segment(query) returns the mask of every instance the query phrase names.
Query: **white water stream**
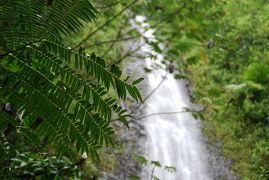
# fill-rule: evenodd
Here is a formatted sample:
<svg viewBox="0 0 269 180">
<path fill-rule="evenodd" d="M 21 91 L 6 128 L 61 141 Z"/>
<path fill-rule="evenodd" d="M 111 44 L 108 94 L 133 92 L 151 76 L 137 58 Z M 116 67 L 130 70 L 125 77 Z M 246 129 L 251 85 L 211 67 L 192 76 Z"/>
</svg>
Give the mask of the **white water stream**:
<svg viewBox="0 0 269 180">
<path fill-rule="evenodd" d="M 145 143 L 146 148 L 145 157 L 150 160 L 159 161 L 162 166 L 162 168 L 154 168 L 154 175 L 162 180 L 208 180 L 213 179 L 210 173 L 208 162 L 209 156 L 204 143 L 199 121 L 194 119 L 190 113 L 166 114 L 167 115 L 162 114 L 149 117 L 142 122 L 147 132 L 147 140 Z M 146 101 L 147 107 L 144 114 L 148 114 L 164 112 L 173 112 L 182 111 L 184 107 L 189 107 L 191 105 L 185 82 L 176 80 L 173 75 L 160 68 L 148 74 L 149 92 L 158 86 L 164 75 L 166 75 L 166 78 L 161 85 L 151 97 Z M 138 31 L 151 41 L 155 41 L 154 32 L 145 21 L 144 16 L 137 16 L 135 21 L 131 22 L 133 27 L 136 27 Z M 141 51 L 145 54 L 149 53 L 154 54 L 158 57 L 154 62 L 151 58 L 146 58 L 146 63 L 148 67 L 151 67 L 153 63 L 160 63 L 163 58 L 161 54 L 154 53 L 149 45 L 144 45 Z M 149 180 L 152 172 L 152 166 L 148 166 L 143 170 L 142 179 Z M 177 170 L 173 173 L 167 172 L 164 168 L 166 166 L 174 166 Z M 143 38 L 141 38 L 141 44 L 145 44 Z M 148 29 L 145 33 L 145 28 Z"/>
</svg>

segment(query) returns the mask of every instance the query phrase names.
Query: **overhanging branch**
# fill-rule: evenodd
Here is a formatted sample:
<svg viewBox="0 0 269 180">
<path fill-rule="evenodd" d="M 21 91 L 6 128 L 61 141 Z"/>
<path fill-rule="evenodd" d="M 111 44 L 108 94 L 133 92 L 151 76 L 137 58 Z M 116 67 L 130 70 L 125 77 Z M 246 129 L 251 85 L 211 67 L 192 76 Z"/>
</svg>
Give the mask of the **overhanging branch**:
<svg viewBox="0 0 269 180">
<path fill-rule="evenodd" d="M 176 114 L 174 115 L 181 113 L 191 113 L 189 112 L 194 113 L 198 113 L 204 111 L 206 108 L 207 107 L 203 108 L 200 110 L 193 110 L 185 108 L 187 109 L 185 110 L 179 111 L 165 112 L 161 112 L 149 114 L 138 117 L 139 118 L 135 118 L 133 119 L 139 120 L 150 117 L 154 116 L 163 115 L 171 115 Z"/>
<path fill-rule="evenodd" d="M 113 21 L 124 12 L 137 2 L 137 0 L 135 0 L 133 1 L 124 8 L 118 13 L 111 18 L 109 19 L 99 27 L 92 32 L 85 38 L 79 43 L 72 48 L 72 49 L 76 49 L 86 42 L 89 39 L 96 33 L 100 30 L 102 29 Z"/>
</svg>

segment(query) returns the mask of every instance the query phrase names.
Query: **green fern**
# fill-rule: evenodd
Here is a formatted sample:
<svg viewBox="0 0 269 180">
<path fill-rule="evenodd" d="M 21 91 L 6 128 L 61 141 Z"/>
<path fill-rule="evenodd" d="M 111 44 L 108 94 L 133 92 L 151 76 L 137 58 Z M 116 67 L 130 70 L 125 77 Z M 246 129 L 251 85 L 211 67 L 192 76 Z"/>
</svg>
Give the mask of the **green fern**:
<svg viewBox="0 0 269 180">
<path fill-rule="evenodd" d="M 94 159 L 98 158 L 97 149 L 104 144 L 113 146 L 113 137 L 114 131 L 110 124 L 111 117 L 114 112 L 127 127 L 127 110 L 117 104 L 118 99 L 124 99 L 128 94 L 137 101 L 142 101 L 141 95 L 135 86 L 141 79 L 130 83 L 121 78 L 122 71 L 114 64 L 111 68 L 107 68 L 104 60 L 98 57 L 93 52 L 91 56 L 86 55 L 81 48 L 77 53 L 64 46 L 62 37 L 75 33 L 81 29 L 84 23 L 94 21 L 98 13 L 88 0 L 57 0 L 50 4 L 43 0 L 1 0 L 0 5 L 0 21 L 1 25 L 0 36 L 0 41 L 4 42 L 0 47 L 0 104 L 10 103 L 15 106 L 16 111 L 22 111 L 24 117 L 20 120 L 2 110 L 0 114 L 1 120 L 0 124 L 2 136 L 0 144 L 1 152 L 1 159 L 9 159 L 11 154 L 8 150 L 11 146 L 5 133 L 9 124 L 16 128 L 18 133 L 26 139 L 38 150 L 40 142 L 49 141 L 54 147 L 58 156 L 68 155 L 73 148 L 78 153 L 87 152 Z M 112 98 L 110 93 L 113 89 L 117 92 L 118 98 Z"/>
</svg>

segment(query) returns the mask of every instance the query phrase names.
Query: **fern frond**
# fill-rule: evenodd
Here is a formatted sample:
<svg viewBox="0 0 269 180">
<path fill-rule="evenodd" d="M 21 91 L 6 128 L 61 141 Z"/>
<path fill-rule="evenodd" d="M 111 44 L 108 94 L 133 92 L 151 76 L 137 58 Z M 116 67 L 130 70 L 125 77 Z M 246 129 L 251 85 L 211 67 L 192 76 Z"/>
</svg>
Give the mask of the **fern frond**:
<svg viewBox="0 0 269 180">
<path fill-rule="evenodd" d="M 142 99 L 141 95 L 138 90 L 134 85 L 128 83 L 121 79 L 120 80 L 121 74 L 121 70 L 115 65 L 112 66 L 110 71 L 106 69 L 104 60 L 98 57 L 96 57 L 94 53 L 89 57 L 80 49 L 79 53 L 72 52 L 72 51 L 63 47 L 62 44 L 56 41 L 46 40 L 43 41 L 47 43 L 48 50 L 53 53 L 57 55 L 61 58 L 66 62 L 69 63 L 71 58 L 74 58 L 78 65 L 78 66 L 83 67 L 85 68 L 86 72 L 90 73 L 92 76 L 96 78 L 98 82 L 101 82 L 108 90 L 112 84 L 117 91 L 119 98 L 121 98 L 125 99 L 127 94 L 126 91 L 128 91 L 131 96 L 136 100 L 138 101 L 142 101 Z"/>
<path fill-rule="evenodd" d="M 21 66 L 21 73 L 24 74 L 20 77 L 16 78 L 21 79 L 25 82 L 30 82 L 29 87 L 31 86 L 35 88 L 35 90 L 43 94 L 43 96 L 47 96 L 53 102 L 59 106 L 65 108 L 62 110 L 68 111 L 70 106 L 72 102 L 75 103 L 75 109 L 73 113 L 74 119 L 80 119 L 82 125 L 87 129 L 91 130 L 91 136 L 95 139 L 102 145 L 104 139 L 108 143 L 112 144 L 110 135 L 114 132 L 110 126 L 109 127 L 109 122 L 102 118 L 97 115 L 93 115 L 92 110 L 93 110 L 92 105 L 88 103 L 83 99 L 79 97 L 75 94 L 63 90 L 58 87 L 49 80 L 48 77 L 37 70 L 26 64 L 22 60 L 16 59 L 20 62 Z M 31 92 L 27 92 L 27 97 L 29 93 L 31 96 Z M 40 84 L 44 84 L 42 88 Z M 50 92 L 50 94 L 46 94 L 46 92 Z M 31 100 L 37 103 L 34 99 Z M 56 100 L 55 97 L 59 97 Z"/>
<path fill-rule="evenodd" d="M 2 20 L 1 23 L 1 27 L 5 27 L 6 28 L 2 28 L 0 32 L 0 36 L 1 38 L 6 40 L 6 43 L 5 43 L 8 49 L 13 50 L 14 50 L 21 45 L 21 44 L 20 34 L 17 34 L 16 31 L 16 26 L 15 21 L 12 21 L 11 18 L 14 19 L 18 19 L 18 16 L 14 11 L 16 12 L 16 6 L 13 6 L 16 4 L 15 0 L 9 0 L 11 1 L 2 0 L 4 1 L 0 1 L 0 19 Z"/>
<path fill-rule="evenodd" d="M 45 2 L 40 0 L 25 0 L 17 3 L 19 7 L 17 8 L 19 14 L 23 14 L 25 16 L 21 19 L 22 25 L 26 28 L 22 30 L 25 31 L 26 39 L 27 41 L 25 42 L 32 42 L 36 41 L 40 39 L 40 34 L 42 31 L 46 31 L 46 27 L 44 23 L 43 25 L 45 18 L 46 14 L 44 13 L 45 7 Z"/>
<path fill-rule="evenodd" d="M 31 84 L 23 77 L 7 72 L 5 73 L 12 76 L 22 83 L 21 85 L 25 88 L 26 96 L 25 101 L 24 99 L 25 104 L 24 108 L 31 109 L 33 108 L 27 106 L 34 106 L 39 115 L 44 119 L 44 123 L 48 124 L 45 126 L 42 122 L 37 131 L 39 135 L 44 137 L 48 137 L 55 146 L 56 144 L 58 155 L 62 155 L 65 151 L 64 150 L 71 145 L 71 142 L 76 143 L 77 151 L 80 152 L 89 152 L 92 154 L 97 155 L 96 150 L 98 146 L 92 138 L 91 139 L 89 135 L 85 128 L 78 123 L 74 121 L 74 115 L 67 112 L 60 108 L 64 106 L 58 106 L 55 102 L 51 102 L 51 101 L 46 94 L 43 94 L 42 90 L 38 89 Z M 47 128 L 49 124 L 51 128 Z M 96 159 L 96 156 L 92 157 Z M 67 140 L 70 139 L 71 141 Z M 69 137 L 66 136 L 69 135 Z"/>
<path fill-rule="evenodd" d="M 60 40 L 62 35 L 68 35 L 76 32 L 83 26 L 83 22 L 89 22 L 95 19 L 98 12 L 91 4 L 88 0 L 59 0 L 55 1 L 53 6 L 47 6 L 44 0 L 23 0 L 19 1 L 13 0 L 2 0 L 0 3 L 0 18 L 4 24 L 2 24 L 3 29 L 2 29 L 0 34 L 1 38 L 5 39 L 8 47 L 9 51 L 18 49 L 21 47 L 23 47 L 31 42 L 37 42 L 45 38 L 52 38 Z M 9 34 L 9 36 L 5 35 Z"/>
<path fill-rule="evenodd" d="M 109 123 L 114 112 L 123 123 L 128 127 L 127 120 L 127 110 L 118 105 L 118 99 L 125 99 L 128 94 L 137 101 L 142 101 L 141 95 L 135 85 L 142 80 L 139 79 L 131 83 L 122 79 L 121 71 L 115 64 L 108 70 L 103 59 L 96 57 L 94 53 L 89 57 L 81 49 L 76 53 L 64 47 L 62 37 L 76 32 L 86 23 L 95 19 L 98 13 L 88 0 L 61 0 L 53 1 L 52 5 L 42 0 L 1 0 L 0 5 L 0 23 L 2 28 L 0 32 L 0 41 L 4 43 L 1 50 L 0 61 L 4 58 L 5 63 L 0 63 L 0 71 L 1 77 L 0 92 L 1 100 L 12 104 L 17 110 L 24 111 L 24 119 L 19 123 L 14 117 L 5 115 L 0 110 L 0 116 L 5 118 L 0 123 L 0 131 L 4 130 L 6 126 L 12 124 L 19 133 L 32 144 L 38 144 L 45 139 L 52 143 L 59 156 L 66 155 L 70 149 L 75 148 L 77 152 L 87 152 L 94 158 L 98 157 L 96 150 L 104 144 L 113 146 L 112 136 L 115 132 Z M 5 152 L 8 148 L 6 139 L 1 139 L 1 147 Z M 111 90 L 118 93 L 118 98 L 111 98 Z M 83 74 L 87 72 L 87 79 Z M 77 73 L 79 69 L 83 73 Z"/>
<path fill-rule="evenodd" d="M 83 25 L 81 21 L 88 22 L 92 21 L 96 18 L 96 14 L 98 13 L 88 0 L 59 0 L 55 2 L 54 6 L 49 7 L 47 11 L 48 17 L 45 17 L 46 20 L 50 20 L 52 19 L 50 15 L 53 15 L 53 21 L 48 21 L 47 25 L 48 29 L 40 36 L 45 38 L 48 36 L 56 37 L 60 34 L 66 35 L 71 34 L 78 31 Z M 61 9 L 61 12 L 59 12 L 59 9 Z"/>
<path fill-rule="evenodd" d="M 103 99 L 104 96 L 108 95 L 108 92 L 102 86 L 98 86 L 86 80 L 80 75 L 75 73 L 75 71 L 71 69 L 71 68 L 67 66 L 62 66 L 63 62 L 54 56 L 48 53 L 42 52 L 42 51 L 38 49 L 33 47 L 33 49 L 39 60 L 41 65 L 52 69 L 52 71 L 59 75 L 61 79 L 61 81 L 65 82 L 65 86 L 69 86 L 71 92 L 76 92 L 81 89 L 83 93 L 82 96 L 86 101 L 90 101 L 95 110 L 99 112 L 106 120 L 111 120 L 112 108 L 117 114 L 119 118 L 120 116 L 124 117 L 124 113 L 128 110 L 123 111 L 123 109 L 120 110 L 122 111 L 117 110 L 118 108 L 116 100 L 112 97 Z"/>
</svg>

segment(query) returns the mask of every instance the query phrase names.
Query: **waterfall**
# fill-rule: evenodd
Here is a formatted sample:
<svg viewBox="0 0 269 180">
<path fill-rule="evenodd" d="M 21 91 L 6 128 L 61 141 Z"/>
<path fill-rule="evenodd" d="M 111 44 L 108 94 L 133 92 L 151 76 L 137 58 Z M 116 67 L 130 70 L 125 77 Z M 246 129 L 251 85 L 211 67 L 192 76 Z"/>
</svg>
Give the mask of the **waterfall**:
<svg viewBox="0 0 269 180">
<path fill-rule="evenodd" d="M 210 173 L 209 164 L 209 157 L 200 128 L 200 122 L 192 117 L 191 113 L 183 112 L 185 113 L 159 114 L 143 119 L 143 124 L 147 132 L 147 140 L 144 145 L 145 147 L 145 157 L 149 160 L 158 161 L 162 166 L 162 168 L 154 168 L 154 175 L 162 180 L 208 180 L 213 179 Z M 165 76 L 165 79 L 159 87 L 146 102 L 145 114 L 161 113 L 166 112 L 175 112 L 182 111 L 185 107 L 189 108 L 191 105 L 185 82 L 174 79 L 173 74 L 167 73 L 164 69 L 166 68 L 158 68 L 148 74 L 148 84 L 150 91 L 157 87 Z M 145 17 L 141 16 L 136 16 L 136 20 L 131 22 L 132 26 L 136 28 L 145 37 L 151 41 L 155 41 L 154 33 L 154 29 L 150 29 L 149 24 L 145 22 Z M 156 56 L 155 60 L 146 57 L 146 63 L 149 68 L 156 63 L 162 67 L 161 62 L 163 58 L 163 55 L 152 51 L 151 47 L 147 44 L 142 47 L 142 53 L 146 54 L 150 53 Z M 152 172 L 152 166 L 149 165 L 143 169 L 142 179 L 149 180 Z M 176 168 L 175 173 L 167 172 L 164 168 L 165 166 L 172 166 Z M 145 44 L 143 38 L 141 38 L 141 44 Z"/>
</svg>

